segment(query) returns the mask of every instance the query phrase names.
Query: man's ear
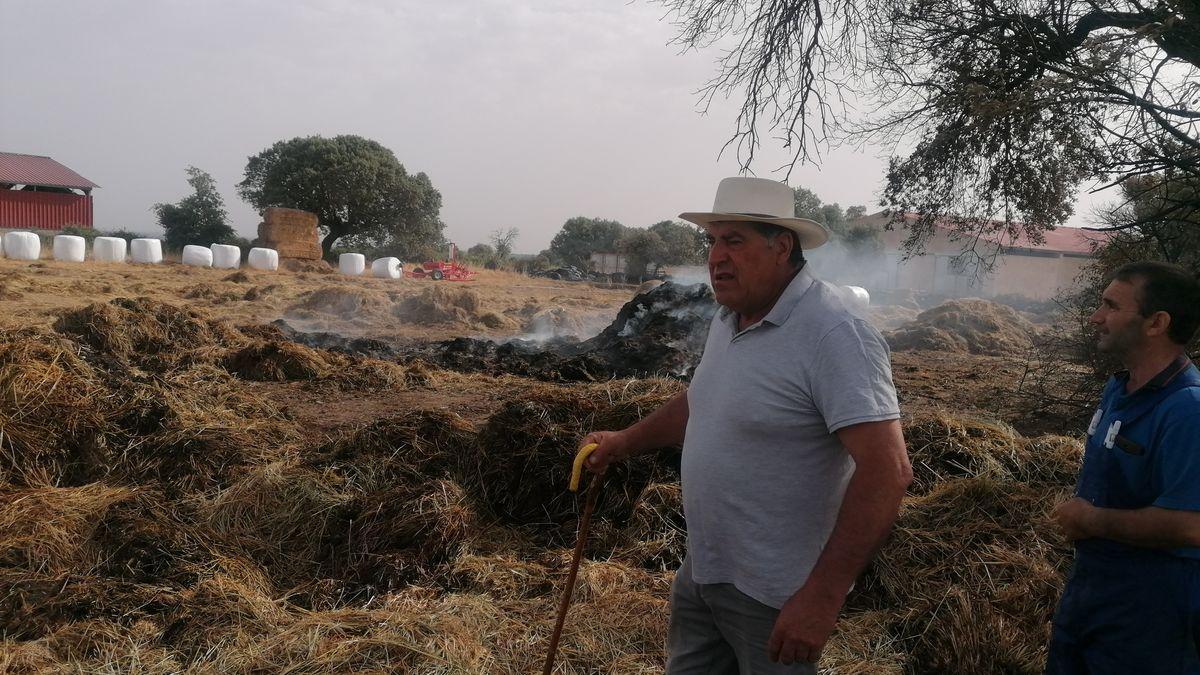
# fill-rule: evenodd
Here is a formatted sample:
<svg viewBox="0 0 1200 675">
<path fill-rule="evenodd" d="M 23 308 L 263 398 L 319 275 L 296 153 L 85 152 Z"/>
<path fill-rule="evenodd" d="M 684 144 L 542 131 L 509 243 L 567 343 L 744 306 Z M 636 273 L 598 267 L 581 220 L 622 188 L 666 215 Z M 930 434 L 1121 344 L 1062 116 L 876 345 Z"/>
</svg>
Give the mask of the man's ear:
<svg viewBox="0 0 1200 675">
<path fill-rule="evenodd" d="M 1146 318 L 1145 331 L 1148 336 L 1154 337 L 1167 334 L 1169 330 L 1171 322 L 1171 318 L 1170 314 L 1164 311 L 1154 312 L 1150 317 Z"/>
<path fill-rule="evenodd" d="M 796 245 L 795 237 L 789 233 L 782 233 L 774 238 L 777 252 L 782 255 L 783 262 L 786 263 L 790 256 L 793 249 Z"/>
</svg>

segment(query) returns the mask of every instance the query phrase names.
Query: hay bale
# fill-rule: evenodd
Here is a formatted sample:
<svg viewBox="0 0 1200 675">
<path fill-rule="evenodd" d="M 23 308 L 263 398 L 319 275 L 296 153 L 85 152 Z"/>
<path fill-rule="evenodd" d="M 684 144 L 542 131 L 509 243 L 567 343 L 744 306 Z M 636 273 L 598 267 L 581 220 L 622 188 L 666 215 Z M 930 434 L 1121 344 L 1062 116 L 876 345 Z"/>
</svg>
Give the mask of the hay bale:
<svg viewBox="0 0 1200 675">
<path fill-rule="evenodd" d="M 889 344 L 894 351 L 931 350 L 999 356 L 1025 354 L 1032 346 L 1032 338 L 1036 333 L 1036 327 L 1011 307 L 979 299 L 960 299 L 949 301 L 921 313 L 913 321 L 885 335 Z"/>
<path fill-rule="evenodd" d="M 315 214 L 300 210 L 273 207 L 263 211 L 263 220 L 258 227 L 258 246 L 277 250 L 280 259 L 321 260 L 322 254 L 318 229 L 318 219 Z"/>
<path fill-rule="evenodd" d="M 410 323 L 471 323 L 477 318 L 480 310 L 480 298 L 476 292 L 468 288 L 440 284 L 424 288 L 420 294 L 406 298 L 393 311 L 394 315 L 402 321 Z"/>
</svg>

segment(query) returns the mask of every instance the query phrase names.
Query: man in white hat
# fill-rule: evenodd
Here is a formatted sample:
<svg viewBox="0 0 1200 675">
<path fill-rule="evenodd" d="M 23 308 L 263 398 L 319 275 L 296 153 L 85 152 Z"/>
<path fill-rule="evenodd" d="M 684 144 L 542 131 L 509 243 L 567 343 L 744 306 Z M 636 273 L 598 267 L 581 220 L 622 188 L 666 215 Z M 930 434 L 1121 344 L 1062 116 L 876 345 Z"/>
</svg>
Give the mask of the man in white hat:
<svg viewBox="0 0 1200 675">
<path fill-rule="evenodd" d="M 815 279 L 805 265 L 803 251 L 821 246 L 829 236 L 819 223 L 794 217 L 793 190 L 778 181 L 737 177 L 721 181 L 712 213 L 682 213 L 680 217 L 705 228 L 710 248 L 708 266 L 715 298 L 722 307 L 713 318 L 703 356 L 688 389 L 641 421 L 621 431 L 593 432 L 583 441 L 600 445 L 588 460 L 594 472 L 642 451 L 682 443 L 682 485 L 689 549 L 672 589 L 667 672 L 671 675 L 710 673 L 812 673 L 853 582 L 889 533 L 912 475 L 902 435 L 886 343 L 870 324 L 846 305 L 837 287 Z"/>
</svg>

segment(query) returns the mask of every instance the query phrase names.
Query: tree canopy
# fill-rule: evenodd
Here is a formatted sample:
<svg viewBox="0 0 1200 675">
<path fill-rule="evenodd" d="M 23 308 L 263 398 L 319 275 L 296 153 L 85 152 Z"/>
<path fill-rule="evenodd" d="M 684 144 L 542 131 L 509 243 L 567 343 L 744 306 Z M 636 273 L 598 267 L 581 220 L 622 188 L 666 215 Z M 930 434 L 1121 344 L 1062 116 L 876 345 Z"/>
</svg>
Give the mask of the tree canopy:
<svg viewBox="0 0 1200 675">
<path fill-rule="evenodd" d="M 1200 177 L 1200 10 L 1192 0 L 1144 4 L 1137 0 L 789 0 L 767 3 L 744 0 L 662 0 L 677 19 L 680 43 L 697 48 L 727 37 L 734 42 L 705 91 L 706 96 L 740 94 L 744 101 L 733 138 L 742 165 L 748 168 L 764 131 L 783 137 L 796 162 L 813 160 L 830 140 L 871 140 L 908 151 L 891 158 L 883 200 L 898 221 L 906 211 L 920 215 L 910 226 L 909 248 L 919 250 L 941 220 L 966 233 L 1025 233 L 1037 242 L 1044 230 L 1064 223 L 1072 213 L 1074 197 L 1081 185 L 1171 172 Z"/>
<path fill-rule="evenodd" d="M 176 204 L 162 203 L 155 204 L 152 208 L 165 232 L 164 237 L 167 248 L 178 250 L 190 244 L 207 246 L 213 243 L 224 243 L 237 237 L 229 222 L 222 198 L 211 175 L 197 167 L 191 166 L 187 168 L 188 182 L 194 192 Z"/>
<path fill-rule="evenodd" d="M 680 265 L 699 264 L 705 261 L 707 254 L 707 248 L 703 230 L 694 225 L 672 220 L 664 220 L 649 226 L 648 231 L 658 236 L 663 243 L 662 259 L 653 261 L 666 265 Z"/>
<path fill-rule="evenodd" d="M 441 196 L 424 173 L 410 174 L 390 150 L 375 141 L 352 135 L 331 137 L 309 136 L 278 142 L 248 160 L 244 179 L 238 186 L 239 195 L 256 208 L 283 207 L 303 209 L 316 214 L 323 232 L 322 249 L 327 257 L 336 242 L 344 237 L 355 246 L 375 250 L 386 250 L 409 259 L 419 259 L 440 244 L 444 225 L 440 220 Z"/>
<path fill-rule="evenodd" d="M 617 242 L 624 230 L 624 226 L 616 221 L 596 218 L 574 217 L 565 222 L 560 230 L 552 240 L 549 249 L 551 255 L 566 264 L 586 269 L 592 252 L 615 252 Z"/>
</svg>

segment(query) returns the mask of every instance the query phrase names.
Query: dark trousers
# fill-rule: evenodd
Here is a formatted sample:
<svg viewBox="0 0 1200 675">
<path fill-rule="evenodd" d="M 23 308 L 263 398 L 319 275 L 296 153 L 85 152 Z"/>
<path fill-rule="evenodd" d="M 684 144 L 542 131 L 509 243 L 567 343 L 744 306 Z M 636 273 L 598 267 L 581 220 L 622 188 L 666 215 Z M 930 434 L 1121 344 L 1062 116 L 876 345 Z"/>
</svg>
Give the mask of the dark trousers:
<svg viewBox="0 0 1200 675">
<path fill-rule="evenodd" d="M 1200 562 L 1157 551 L 1116 547 L 1112 550 L 1078 551 L 1054 619 L 1046 673 L 1053 675 L 1105 675 L 1109 674 L 1170 675 L 1200 674 Z"/>
</svg>

